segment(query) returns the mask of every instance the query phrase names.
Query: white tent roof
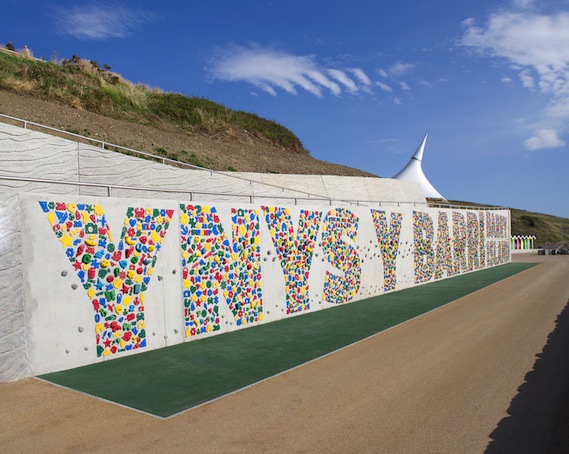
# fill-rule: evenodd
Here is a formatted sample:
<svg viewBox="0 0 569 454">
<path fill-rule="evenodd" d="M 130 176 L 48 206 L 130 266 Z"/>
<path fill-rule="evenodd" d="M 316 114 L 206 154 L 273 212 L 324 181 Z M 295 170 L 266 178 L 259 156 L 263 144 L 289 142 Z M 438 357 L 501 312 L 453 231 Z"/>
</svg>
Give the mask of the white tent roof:
<svg viewBox="0 0 569 454">
<path fill-rule="evenodd" d="M 426 198 L 441 199 L 446 200 L 434 187 L 429 181 L 425 175 L 422 168 L 422 160 L 425 146 L 428 134 L 425 135 L 419 146 L 405 167 L 393 177 L 393 179 L 402 180 L 417 183 L 420 185 Z"/>
</svg>

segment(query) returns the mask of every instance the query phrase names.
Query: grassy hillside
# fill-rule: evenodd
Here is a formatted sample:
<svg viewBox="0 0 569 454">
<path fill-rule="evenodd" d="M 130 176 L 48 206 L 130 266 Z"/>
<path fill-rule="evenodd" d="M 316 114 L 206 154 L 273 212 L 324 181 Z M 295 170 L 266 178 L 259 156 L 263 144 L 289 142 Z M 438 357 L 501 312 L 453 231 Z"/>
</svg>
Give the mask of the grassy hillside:
<svg viewBox="0 0 569 454">
<path fill-rule="evenodd" d="M 536 235 L 536 245 L 541 246 L 546 242 L 554 242 L 569 241 L 569 219 L 557 217 L 549 215 L 516 209 L 512 209 L 512 235 Z"/>
<path fill-rule="evenodd" d="M 537 238 L 534 243 L 537 246 L 543 246 L 544 243 L 553 242 L 569 241 L 569 219 L 540 213 L 532 212 L 514 208 L 510 208 L 511 212 L 511 227 L 512 235 L 533 235 Z M 461 201 L 450 201 L 451 204 L 466 206 L 485 206 L 479 204 Z"/>
<path fill-rule="evenodd" d="M 246 112 L 232 110 L 206 99 L 165 92 L 142 84 L 133 84 L 110 70 L 108 65 L 101 66 L 96 62 L 83 59 L 77 56 L 57 62 L 47 62 L 26 58 L 0 51 L 0 89 L 54 101 L 77 108 L 120 119 L 138 122 L 149 125 L 157 125 L 165 121 L 191 132 L 211 136 L 222 136 L 230 139 L 240 133 L 246 133 L 281 148 L 297 153 L 307 153 L 299 139 L 288 129 L 274 122 Z"/>
</svg>

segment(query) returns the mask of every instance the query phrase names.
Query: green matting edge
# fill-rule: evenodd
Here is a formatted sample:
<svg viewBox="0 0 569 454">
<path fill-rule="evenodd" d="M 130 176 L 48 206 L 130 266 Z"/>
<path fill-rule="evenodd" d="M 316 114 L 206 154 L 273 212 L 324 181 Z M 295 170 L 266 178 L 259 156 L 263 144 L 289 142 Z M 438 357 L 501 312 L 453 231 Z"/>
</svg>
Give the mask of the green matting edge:
<svg viewBox="0 0 569 454">
<path fill-rule="evenodd" d="M 302 315 L 215 336 L 69 370 L 42 375 L 39 378 L 151 414 L 161 417 L 167 417 L 204 403 L 290 369 L 394 326 L 525 270 L 536 264 L 510 263 L 505 265 L 474 272 Z"/>
</svg>

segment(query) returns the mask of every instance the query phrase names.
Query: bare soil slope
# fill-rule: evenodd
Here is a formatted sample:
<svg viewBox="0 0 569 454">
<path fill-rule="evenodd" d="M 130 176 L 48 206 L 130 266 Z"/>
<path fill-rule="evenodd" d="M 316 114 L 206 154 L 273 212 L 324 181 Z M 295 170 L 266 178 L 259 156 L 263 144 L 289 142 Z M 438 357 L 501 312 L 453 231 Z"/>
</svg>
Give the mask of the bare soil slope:
<svg viewBox="0 0 569 454">
<path fill-rule="evenodd" d="M 183 155 L 194 154 L 194 162 L 216 170 L 231 170 L 249 172 L 361 176 L 377 177 L 376 175 L 360 170 L 315 159 L 306 153 L 297 153 L 277 147 L 256 137 L 249 136 L 244 133 L 235 136 L 233 140 L 222 139 L 191 134 L 183 129 L 164 122 L 158 128 L 134 122 L 115 119 L 55 102 L 47 101 L 33 97 L 0 90 L 0 113 L 19 118 L 138 150 L 156 154 L 158 149 L 168 152 L 168 156 L 182 160 Z"/>
</svg>

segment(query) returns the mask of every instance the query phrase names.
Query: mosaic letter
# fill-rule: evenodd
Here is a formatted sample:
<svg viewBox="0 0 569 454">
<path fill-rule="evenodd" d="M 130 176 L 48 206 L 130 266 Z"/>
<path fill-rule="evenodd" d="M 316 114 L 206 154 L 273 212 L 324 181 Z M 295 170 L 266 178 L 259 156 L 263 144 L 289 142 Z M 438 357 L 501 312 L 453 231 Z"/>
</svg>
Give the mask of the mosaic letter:
<svg viewBox="0 0 569 454">
<path fill-rule="evenodd" d="M 115 244 L 102 207 L 98 205 L 39 201 L 40 206 L 47 215 L 49 222 L 64 248 L 93 305 L 95 312 L 95 324 L 97 351 L 97 357 L 144 347 L 146 343 L 146 336 L 144 312 L 144 299 L 163 239 L 166 234 L 174 210 L 146 208 L 128 208 L 119 243 Z"/>
<path fill-rule="evenodd" d="M 283 271 L 286 288 L 286 310 L 287 314 L 310 310 L 309 289 L 309 274 L 317 236 L 320 224 L 321 212 L 301 210 L 296 235 L 293 224 L 289 208 L 262 207 L 269 230 Z"/>
<path fill-rule="evenodd" d="M 435 273 L 435 279 L 440 279 L 446 275 L 448 277 L 453 275 L 453 258 L 452 254 L 448 223 L 448 216 L 446 212 L 442 211 L 438 213 L 438 222 L 436 246 Z"/>
<path fill-rule="evenodd" d="M 377 238 L 381 250 L 383 265 L 384 291 L 395 290 L 397 282 L 397 277 L 396 262 L 399 245 L 402 217 L 402 213 L 391 212 L 391 223 L 387 221 L 385 211 L 375 210 L 371 210 Z"/>
<path fill-rule="evenodd" d="M 434 268 L 433 251 L 434 232 L 433 221 L 431 217 L 428 213 L 415 211 L 413 213 L 413 228 L 414 250 L 414 267 L 415 283 L 420 283 L 429 281 L 432 277 Z"/>
<path fill-rule="evenodd" d="M 479 236 L 480 238 L 478 217 L 477 213 L 471 212 L 467 212 L 467 228 L 468 236 L 467 240 L 468 256 L 468 271 L 476 270 L 480 268 L 479 247 Z"/>
<path fill-rule="evenodd" d="M 479 218 L 479 240 L 480 262 L 480 268 L 486 268 L 486 248 L 485 221 L 485 217 L 484 212 L 481 212 Z"/>
<path fill-rule="evenodd" d="M 259 216 L 257 210 L 245 209 L 231 209 L 232 219 L 232 239 L 227 238 L 215 207 L 181 204 L 180 223 L 182 256 L 184 312 L 187 337 L 220 330 L 220 316 L 219 299 L 221 295 L 225 300 L 233 316 L 233 321 L 239 326 L 263 320 L 260 256 Z"/>
<path fill-rule="evenodd" d="M 459 274 L 467 270 L 466 261 L 466 225 L 464 215 L 457 212 L 452 212 L 453 224 L 453 251 L 454 255 L 453 266 L 453 274 Z"/>
<path fill-rule="evenodd" d="M 346 237 L 355 242 L 358 229 L 358 217 L 346 209 L 332 209 L 325 217 L 322 228 L 322 248 L 329 262 L 343 274 L 333 274 L 327 270 L 325 279 L 323 299 L 331 303 L 340 304 L 350 301 L 359 292 L 361 274 L 360 259 L 356 250 L 341 238 Z"/>
</svg>

